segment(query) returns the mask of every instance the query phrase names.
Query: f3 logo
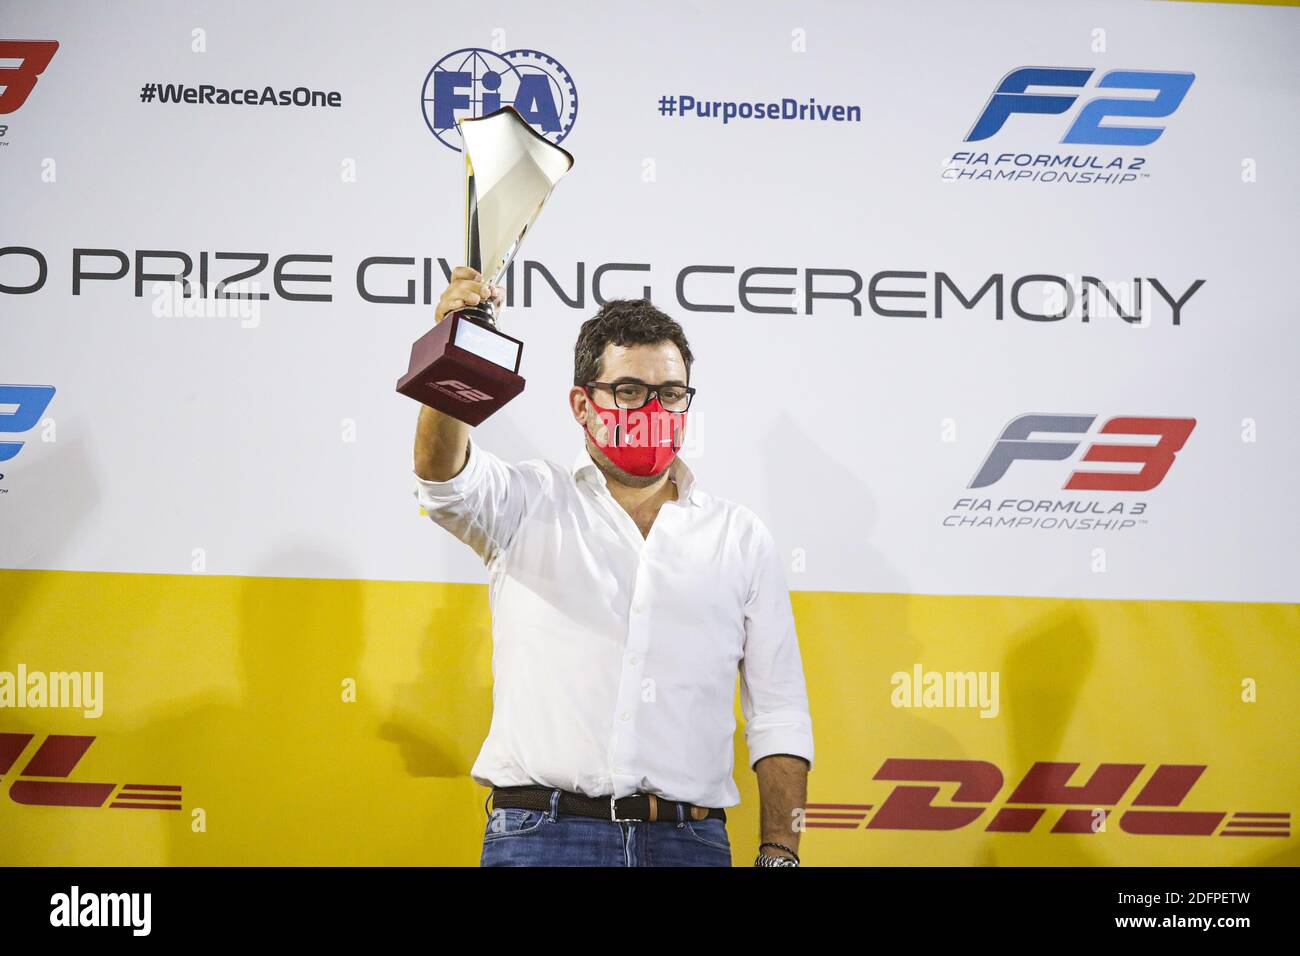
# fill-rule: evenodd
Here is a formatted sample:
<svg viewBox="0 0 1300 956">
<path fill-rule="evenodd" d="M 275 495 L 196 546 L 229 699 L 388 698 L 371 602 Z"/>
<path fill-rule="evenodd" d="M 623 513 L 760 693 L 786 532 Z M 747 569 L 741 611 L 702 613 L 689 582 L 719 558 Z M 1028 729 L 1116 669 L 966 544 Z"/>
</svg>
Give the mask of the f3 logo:
<svg viewBox="0 0 1300 956">
<path fill-rule="evenodd" d="M 0 434 L 26 432 L 36 425 L 49 405 L 55 393 L 55 388 L 51 386 L 17 385 L 0 385 Z M 0 463 L 14 458 L 25 444 L 20 441 L 0 441 Z"/>
<path fill-rule="evenodd" d="M 1119 491 L 1148 491 L 1159 485 L 1173 464 L 1176 453 L 1182 449 L 1196 423 L 1194 418 L 1113 417 L 1100 428 L 1100 434 L 1147 435 L 1159 438 L 1155 444 L 1115 444 L 1093 443 L 1082 457 L 1083 461 L 1133 463 L 1143 465 L 1139 471 L 1130 473 L 1075 471 L 1063 487 L 1068 490 Z M 1069 458 L 1081 445 L 1080 441 L 1031 439 L 1035 433 L 1086 434 L 1096 419 L 1096 415 L 1066 415 L 1031 414 L 1018 417 L 1008 424 L 968 488 L 988 487 L 1000 480 L 1016 460 L 1061 461 Z"/>
<path fill-rule="evenodd" d="M 0 87 L 4 88 L 0 95 L 0 115 L 12 113 L 22 106 L 33 89 L 38 78 L 46 68 L 60 45 L 57 41 L 33 40 L 0 40 L 0 60 L 20 60 L 17 66 L 0 68 Z"/>
<path fill-rule="evenodd" d="M 1154 142 L 1165 131 L 1163 126 L 1102 126 L 1102 120 L 1108 117 L 1168 117 L 1178 108 L 1195 78 L 1193 73 L 1122 70 L 1111 70 L 1098 81 L 1097 88 L 1156 91 L 1154 98 L 1095 98 L 1088 102 L 1063 138 L 1061 143 L 1120 146 L 1144 146 Z M 966 138 L 966 142 L 985 140 L 998 132 L 1013 113 L 1061 115 L 1072 107 L 1079 97 L 1074 94 L 1028 93 L 1030 87 L 1083 87 L 1094 72 L 1092 68 L 1022 67 L 1011 72 L 1001 82 Z"/>
</svg>

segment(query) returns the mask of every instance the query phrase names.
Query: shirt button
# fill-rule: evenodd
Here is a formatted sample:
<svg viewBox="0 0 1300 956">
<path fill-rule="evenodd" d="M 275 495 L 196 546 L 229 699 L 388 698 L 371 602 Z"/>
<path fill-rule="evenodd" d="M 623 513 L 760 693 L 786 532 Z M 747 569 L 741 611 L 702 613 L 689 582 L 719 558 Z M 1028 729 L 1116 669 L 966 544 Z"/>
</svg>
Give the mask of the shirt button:
<svg viewBox="0 0 1300 956">
<path fill-rule="evenodd" d="M 635 665 L 639 663 L 639 658 L 635 655 L 631 655 L 629 659 L 629 664 Z"/>
<path fill-rule="evenodd" d="M 632 611 L 636 614 L 642 614 L 645 610 L 645 606 L 644 602 L 636 602 L 632 607 Z"/>
<path fill-rule="evenodd" d="M 627 721 L 629 718 L 629 712 L 625 711 L 620 714 L 620 720 Z"/>
</svg>

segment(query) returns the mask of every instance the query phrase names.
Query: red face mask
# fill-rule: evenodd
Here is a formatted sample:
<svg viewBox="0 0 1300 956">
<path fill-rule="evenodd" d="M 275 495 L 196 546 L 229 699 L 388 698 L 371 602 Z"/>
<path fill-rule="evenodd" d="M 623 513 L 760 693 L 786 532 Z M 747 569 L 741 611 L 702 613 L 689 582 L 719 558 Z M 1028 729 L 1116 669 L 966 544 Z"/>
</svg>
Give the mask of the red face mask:
<svg viewBox="0 0 1300 956">
<path fill-rule="evenodd" d="M 591 435 L 593 441 L 616 466 L 631 474 L 645 476 L 657 474 L 667 468 L 678 452 L 683 442 L 686 412 L 672 412 L 662 409 L 657 393 L 652 400 L 639 409 L 603 408 L 593 405 L 607 430 L 608 444 L 600 442 L 595 434 Z M 584 428 L 590 434 L 590 428 Z"/>
</svg>

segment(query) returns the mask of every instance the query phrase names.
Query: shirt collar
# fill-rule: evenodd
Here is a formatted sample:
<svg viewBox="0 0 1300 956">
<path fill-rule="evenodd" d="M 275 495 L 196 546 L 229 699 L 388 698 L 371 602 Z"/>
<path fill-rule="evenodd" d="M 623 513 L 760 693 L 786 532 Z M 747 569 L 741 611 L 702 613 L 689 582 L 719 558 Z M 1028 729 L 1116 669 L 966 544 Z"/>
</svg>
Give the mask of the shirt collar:
<svg viewBox="0 0 1300 956">
<path fill-rule="evenodd" d="M 677 484 L 679 500 L 694 506 L 702 506 L 694 472 L 679 455 L 675 457 L 669 467 L 669 475 Z M 592 459 L 584 443 L 580 448 L 571 468 L 572 475 L 577 480 L 590 471 L 604 487 L 608 488 L 608 479 Z"/>
</svg>

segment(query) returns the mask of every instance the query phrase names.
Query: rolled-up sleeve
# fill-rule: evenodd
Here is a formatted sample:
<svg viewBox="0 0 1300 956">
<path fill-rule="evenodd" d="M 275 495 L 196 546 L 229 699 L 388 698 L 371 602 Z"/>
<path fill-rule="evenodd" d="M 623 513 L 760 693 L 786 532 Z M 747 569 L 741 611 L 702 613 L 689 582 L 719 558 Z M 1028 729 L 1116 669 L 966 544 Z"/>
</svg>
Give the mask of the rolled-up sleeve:
<svg viewBox="0 0 1300 956">
<path fill-rule="evenodd" d="M 740 664 L 740 696 L 750 768 L 761 758 L 773 754 L 789 754 L 806 758 L 811 770 L 814 754 L 812 728 L 807 692 L 790 597 L 782 562 L 773 537 L 762 522 L 755 518 L 750 550 L 752 579 L 745 606 L 745 637 L 743 657 Z"/>
<path fill-rule="evenodd" d="M 508 547 L 544 480 L 544 470 L 534 460 L 511 464 L 477 444 L 471 435 L 468 441 L 467 461 L 459 473 L 444 481 L 429 481 L 413 472 L 415 497 L 430 519 L 470 546 L 486 565 L 490 565 L 499 552 Z"/>
</svg>

